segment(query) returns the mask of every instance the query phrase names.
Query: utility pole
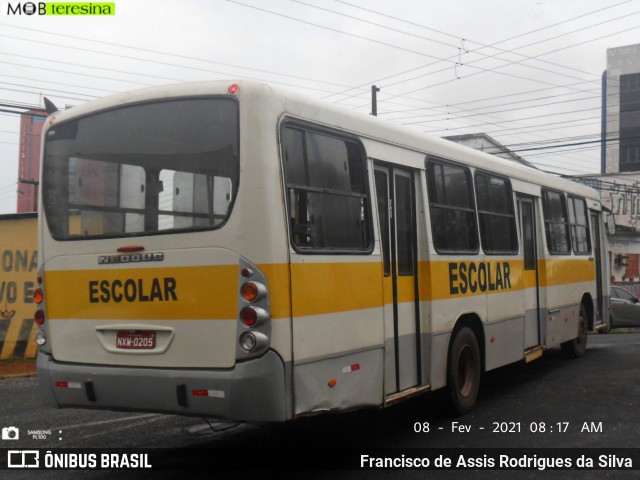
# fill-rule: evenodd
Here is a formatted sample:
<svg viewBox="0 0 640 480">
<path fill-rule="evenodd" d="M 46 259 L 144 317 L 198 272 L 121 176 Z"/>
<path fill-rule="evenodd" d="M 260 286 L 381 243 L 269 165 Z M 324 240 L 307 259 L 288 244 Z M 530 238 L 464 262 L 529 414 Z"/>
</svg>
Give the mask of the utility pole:
<svg viewBox="0 0 640 480">
<path fill-rule="evenodd" d="M 371 96 L 372 110 L 371 115 L 376 116 L 377 116 L 377 94 L 380 90 L 380 88 L 379 88 L 374 85 L 372 85 L 371 90 Z"/>
</svg>

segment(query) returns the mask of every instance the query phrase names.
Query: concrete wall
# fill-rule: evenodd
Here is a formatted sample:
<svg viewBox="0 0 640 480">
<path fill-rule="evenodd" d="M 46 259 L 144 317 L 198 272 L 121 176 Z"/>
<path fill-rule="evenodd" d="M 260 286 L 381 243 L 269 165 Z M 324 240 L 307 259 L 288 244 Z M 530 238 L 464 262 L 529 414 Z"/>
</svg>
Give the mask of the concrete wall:
<svg viewBox="0 0 640 480">
<path fill-rule="evenodd" d="M 36 326 L 34 320 L 36 305 L 33 301 L 33 291 L 37 285 L 37 219 L 35 214 L 17 214 L 13 215 L 0 215 L 0 359 L 15 358 L 35 358 L 37 348 L 35 341 Z"/>
</svg>

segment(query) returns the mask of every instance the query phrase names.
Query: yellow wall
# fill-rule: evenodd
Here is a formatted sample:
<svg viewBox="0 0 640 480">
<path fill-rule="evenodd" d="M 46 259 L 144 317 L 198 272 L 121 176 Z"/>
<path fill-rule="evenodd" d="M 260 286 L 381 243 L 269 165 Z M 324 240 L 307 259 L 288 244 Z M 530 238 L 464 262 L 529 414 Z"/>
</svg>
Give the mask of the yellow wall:
<svg viewBox="0 0 640 480">
<path fill-rule="evenodd" d="M 35 214 L 17 214 L 15 215 L 0 215 L 0 359 L 15 358 L 34 358 L 37 348 L 35 341 L 36 326 L 34 320 L 36 305 L 33 301 L 33 292 L 37 285 L 37 219 Z"/>
</svg>

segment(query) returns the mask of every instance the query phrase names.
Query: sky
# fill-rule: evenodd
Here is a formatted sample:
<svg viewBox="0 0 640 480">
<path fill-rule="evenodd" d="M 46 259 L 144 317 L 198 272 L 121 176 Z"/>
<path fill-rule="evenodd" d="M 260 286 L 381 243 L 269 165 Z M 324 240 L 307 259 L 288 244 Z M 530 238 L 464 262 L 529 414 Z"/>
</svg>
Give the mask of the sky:
<svg viewBox="0 0 640 480">
<path fill-rule="evenodd" d="M 62 109 L 114 93 L 154 85 L 198 80 L 251 78 L 301 92 L 308 96 L 369 114 L 371 85 L 378 86 L 378 118 L 404 125 L 419 132 L 439 136 L 486 133 L 541 169 L 565 175 L 600 172 L 601 81 L 608 48 L 640 43 L 640 0 L 393 0 L 115 0 L 115 16 L 9 15 L 8 8 L 21 2 L 0 0 L 0 111 L 43 106 L 45 96 Z M 18 146 L 19 114 L 0 112 L 0 213 L 15 213 L 18 190 Z"/>
</svg>

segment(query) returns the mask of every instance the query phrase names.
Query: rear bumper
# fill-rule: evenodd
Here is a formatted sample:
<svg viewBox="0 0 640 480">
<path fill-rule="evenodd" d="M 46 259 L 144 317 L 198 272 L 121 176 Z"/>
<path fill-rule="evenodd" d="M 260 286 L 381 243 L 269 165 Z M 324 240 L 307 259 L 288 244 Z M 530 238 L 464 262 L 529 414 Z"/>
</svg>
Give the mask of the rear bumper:
<svg viewBox="0 0 640 480">
<path fill-rule="evenodd" d="M 45 404 L 57 408 L 67 407 L 165 413 L 210 417 L 247 421 L 284 421 L 291 417 L 290 399 L 287 393 L 284 362 L 275 352 L 270 351 L 260 358 L 236 364 L 234 368 L 226 370 L 146 368 L 77 364 L 56 362 L 51 355 L 39 352 L 37 362 L 39 388 Z"/>
</svg>

